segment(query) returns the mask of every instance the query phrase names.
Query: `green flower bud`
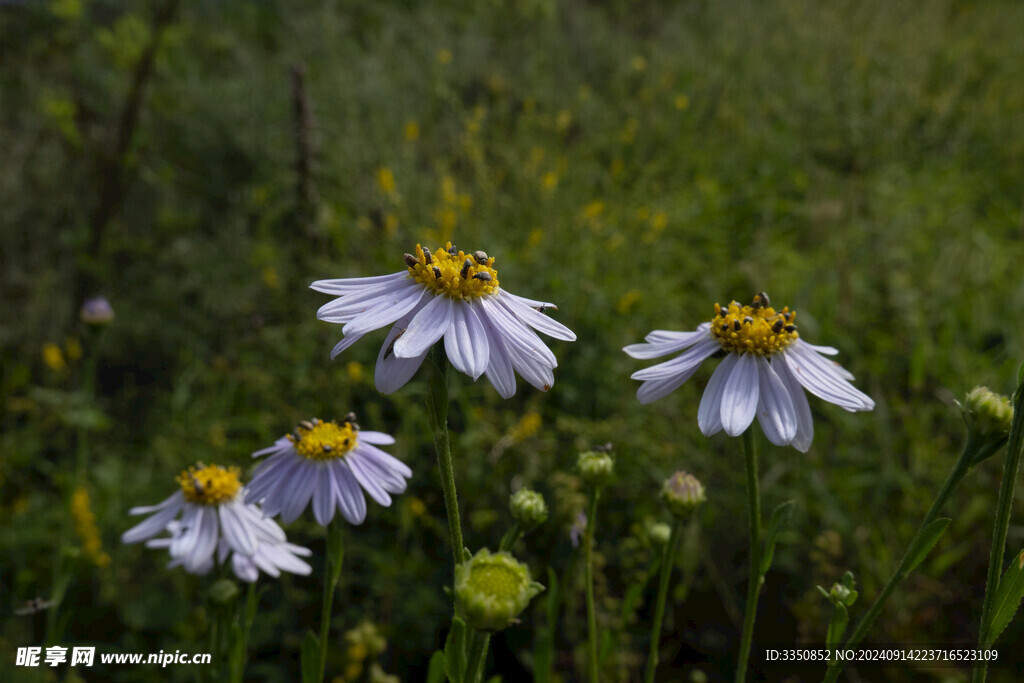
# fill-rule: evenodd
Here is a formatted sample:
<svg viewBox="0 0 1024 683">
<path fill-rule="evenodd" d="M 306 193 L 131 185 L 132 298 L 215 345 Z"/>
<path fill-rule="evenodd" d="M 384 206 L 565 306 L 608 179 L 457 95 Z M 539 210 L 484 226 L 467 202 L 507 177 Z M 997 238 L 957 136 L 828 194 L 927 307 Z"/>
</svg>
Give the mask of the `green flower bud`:
<svg viewBox="0 0 1024 683">
<path fill-rule="evenodd" d="M 698 479 L 691 474 L 679 470 L 666 480 L 661 493 L 661 497 L 668 507 L 673 516 L 682 518 L 688 516 L 702 503 L 706 500 L 704 488 Z"/>
<path fill-rule="evenodd" d="M 587 451 L 579 455 L 577 465 L 581 478 L 586 484 L 594 486 L 603 486 L 611 480 L 614 470 L 614 460 L 608 450 Z"/>
<path fill-rule="evenodd" d="M 996 393 L 983 386 L 974 388 L 968 393 L 962 406 L 968 429 L 975 437 L 985 439 L 994 437 L 998 438 L 1007 435 L 1010 429 L 1013 416 L 1013 407 L 1009 398 Z"/>
<path fill-rule="evenodd" d="M 530 530 L 541 524 L 547 519 L 548 511 L 544 498 L 541 494 L 526 488 L 522 488 L 510 497 L 510 507 L 513 518 L 520 523 L 525 530 Z"/>
<path fill-rule="evenodd" d="M 545 589 L 542 585 L 531 580 L 528 568 L 504 551 L 493 554 L 487 549 L 482 549 L 467 562 L 457 565 L 455 572 L 455 591 L 458 614 L 472 627 L 478 630 L 492 632 L 502 630 L 516 621 L 516 617 L 527 607 L 531 599 Z"/>
</svg>

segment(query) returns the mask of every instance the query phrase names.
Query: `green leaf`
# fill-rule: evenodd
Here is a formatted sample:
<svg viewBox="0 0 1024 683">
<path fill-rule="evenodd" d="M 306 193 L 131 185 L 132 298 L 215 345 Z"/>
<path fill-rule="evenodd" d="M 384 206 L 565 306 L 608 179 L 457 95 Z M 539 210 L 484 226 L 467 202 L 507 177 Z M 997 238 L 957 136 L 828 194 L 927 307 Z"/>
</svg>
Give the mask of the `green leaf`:
<svg viewBox="0 0 1024 683">
<path fill-rule="evenodd" d="M 433 653 L 430 660 L 426 679 L 426 683 L 445 683 L 445 657 L 443 651 L 438 650 Z"/>
<path fill-rule="evenodd" d="M 319 661 L 320 647 L 319 639 L 313 631 L 308 630 L 301 646 L 301 674 L 303 683 L 320 683 Z"/>
<path fill-rule="evenodd" d="M 939 518 L 930 523 L 913 542 L 907 552 L 907 565 L 904 571 L 904 576 L 908 575 L 924 560 L 943 534 L 951 521 L 951 518 Z"/>
<path fill-rule="evenodd" d="M 1012 562 L 1002 578 L 993 604 L 991 621 L 988 629 L 987 646 L 993 643 L 1008 625 L 1017 611 L 1024 596 L 1024 550 Z"/>
<path fill-rule="evenodd" d="M 465 623 L 460 617 L 454 617 L 450 631 L 446 640 L 444 653 L 445 659 L 445 667 L 448 678 L 452 683 L 463 683 L 467 664 L 465 647 L 466 641 L 466 628 Z"/>
<path fill-rule="evenodd" d="M 848 609 L 842 603 L 836 602 L 828 628 L 826 639 L 826 644 L 830 647 L 837 647 L 842 644 L 842 639 L 849 621 Z"/>
<path fill-rule="evenodd" d="M 770 568 L 773 558 L 775 545 L 777 540 L 778 533 L 782 528 L 790 520 L 795 504 L 795 500 L 789 500 L 776 507 L 772 514 L 766 534 L 760 568 L 760 575 L 764 576 Z"/>
</svg>

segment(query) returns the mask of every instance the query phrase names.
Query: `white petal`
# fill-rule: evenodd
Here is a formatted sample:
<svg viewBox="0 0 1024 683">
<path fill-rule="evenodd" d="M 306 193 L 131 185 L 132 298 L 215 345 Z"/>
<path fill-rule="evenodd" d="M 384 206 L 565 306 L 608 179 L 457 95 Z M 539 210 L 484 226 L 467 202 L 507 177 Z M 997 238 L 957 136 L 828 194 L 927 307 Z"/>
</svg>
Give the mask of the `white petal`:
<svg viewBox="0 0 1024 683">
<path fill-rule="evenodd" d="M 702 396 L 698 412 L 698 424 L 701 431 L 706 437 L 717 433 L 722 429 L 721 412 L 722 399 L 726 382 L 731 375 L 739 357 L 735 354 L 729 353 L 715 370 Z"/>
<path fill-rule="evenodd" d="M 505 344 L 498 333 L 490 327 L 490 323 L 486 322 L 490 330 L 489 341 L 490 346 L 488 366 L 485 373 L 487 377 L 502 398 L 511 398 L 516 392 L 516 382 L 513 367 Z"/>
<path fill-rule="evenodd" d="M 333 481 L 337 486 L 336 496 L 343 516 L 351 523 L 357 525 L 365 521 L 366 511 L 365 497 L 358 483 L 347 464 L 343 461 L 337 460 L 331 463 L 335 474 Z"/>
<path fill-rule="evenodd" d="M 345 459 L 357 480 L 364 490 L 379 504 L 386 507 L 391 505 L 391 498 L 374 475 L 374 474 L 357 455 L 353 454 Z"/>
<path fill-rule="evenodd" d="M 631 375 L 631 379 L 640 380 L 663 379 L 680 373 L 684 373 L 698 366 L 705 360 L 722 348 L 715 339 L 708 337 L 684 352 L 676 358 L 635 372 Z"/>
<path fill-rule="evenodd" d="M 481 299 L 483 314 L 489 321 L 491 325 L 506 342 L 506 346 L 510 351 L 515 346 L 522 354 L 535 356 L 553 368 L 558 366 L 554 355 L 535 332 L 523 322 L 513 315 L 503 306 L 491 299 Z"/>
<path fill-rule="evenodd" d="M 659 331 L 655 331 L 647 335 L 648 342 L 628 345 L 622 348 L 624 352 L 631 357 L 639 359 L 650 359 L 681 351 L 686 348 L 709 336 L 706 330 L 697 330 L 699 331 L 674 333 Z M 671 335 L 678 335 L 671 338 L 662 338 L 661 335 Z M 651 341 L 653 337 L 656 341 Z"/>
<path fill-rule="evenodd" d="M 259 573 L 253 560 L 248 557 L 236 553 L 232 558 L 232 568 L 235 574 L 240 580 L 252 583 L 256 581 Z"/>
<path fill-rule="evenodd" d="M 771 362 L 772 366 L 786 387 L 792 402 L 798 425 L 796 433 L 790 444 L 802 452 L 807 452 L 813 440 L 813 421 L 808 402 L 803 389 L 793 375 L 786 360 L 785 354 L 775 354 Z"/>
<path fill-rule="evenodd" d="M 554 310 L 558 310 L 558 307 L 553 303 L 534 300 L 517 295 L 512 294 L 505 290 L 500 290 L 501 297 L 509 297 L 523 304 L 524 305 L 539 311 L 541 308 Z"/>
<path fill-rule="evenodd" d="M 181 509 L 180 506 L 169 506 L 158 510 L 155 514 L 123 533 L 121 538 L 122 542 L 126 544 L 135 543 L 152 537 L 162 532 L 166 527 L 179 513 Z"/>
<path fill-rule="evenodd" d="M 344 351 L 361 339 L 363 335 L 351 335 L 345 336 L 333 347 L 330 358 L 333 360 Z"/>
<path fill-rule="evenodd" d="M 219 506 L 218 510 L 220 519 L 220 523 L 224 538 L 233 551 L 249 557 L 254 554 L 258 546 L 258 542 L 254 530 L 247 525 L 238 510 L 244 504 L 233 502 L 229 502 Z"/>
<path fill-rule="evenodd" d="M 324 465 L 314 462 L 308 462 L 305 467 L 300 468 L 299 472 L 293 479 L 281 510 L 281 520 L 287 524 L 292 522 L 300 516 L 310 501 L 316 488 L 317 478 L 322 474 L 321 469 Z"/>
<path fill-rule="evenodd" d="M 811 393 L 825 400 L 852 411 L 873 409 L 874 401 L 852 386 L 835 370 L 836 364 L 819 356 L 798 339 L 783 351 L 790 368 L 799 383 Z"/>
<path fill-rule="evenodd" d="M 326 527 L 333 518 L 336 506 L 335 501 L 335 488 L 332 482 L 334 476 L 332 468 L 328 466 L 323 471 L 317 481 L 313 497 L 313 504 L 314 516 L 320 525 Z"/>
<path fill-rule="evenodd" d="M 399 358 L 394 354 L 393 343 L 399 336 L 404 334 L 412 316 L 406 316 L 395 323 L 379 352 L 375 368 L 375 384 L 377 389 L 385 394 L 390 394 L 405 385 L 418 369 L 426 355 L 426 350 L 419 357 L 411 358 Z"/>
<path fill-rule="evenodd" d="M 424 288 L 410 279 L 393 281 L 377 287 L 368 287 L 360 291 L 341 296 L 321 306 L 317 312 L 317 318 L 329 322 L 345 322 L 368 310 L 377 306 L 396 292 L 413 288 L 422 291 Z"/>
<path fill-rule="evenodd" d="M 140 506 L 134 507 L 129 510 L 129 515 L 135 515 L 146 514 L 170 507 L 174 507 L 180 510 L 184 502 L 184 496 L 183 491 L 179 490 L 158 504 L 151 506 Z"/>
<path fill-rule="evenodd" d="M 394 322 L 417 306 L 427 291 L 421 288 L 405 288 L 387 297 L 379 304 L 347 322 L 342 329 L 343 335 L 348 336 L 362 335 L 366 333 L 386 326 Z"/>
<path fill-rule="evenodd" d="M 424 354 L 445 334 L 451 323 L 453 314 L 454 302 L 448 297 L 444 295 L 437 295 L 415 314 L 404 334 L 395 342 L 393 347 L 394 355 L 400 358 L 414 358 Z"/>
<path fill-rule="evenodd" d="M 392 436 L 382 432 L 361 430 L 357 434 L 357 440 L 370 444 L 383 445 L 391 445 L 395 443 L 395 438 Z"/>
<path fill-rule="evenodd" d="M 706 333 L 710 328 L 710 323 L 701 323 L 695 331 L 677 331 L 653 330 L 645 336 L 645 341 L 652 344 L 659 343 L 667 343 L 687 340 L 692 338 L 694 342 L 699 339 L 702 333 Z"/>
<path fill-rule="evenodd" d="M 758 368 L 753 354 L 739 354 L 736 365 L 726 381 L 722 396 L 721 417 L 723 428 L 731 436 L 738 436 L 750 426 L 755 416 L 759 394 Z"/>
<path fill-rule="evenodd" d="M 788 445 L 793 439 L 797 431 L 798 423 L 790 393 L 767 359 L 758 355 L 756 359 L 759 382 L 759 394 L 757 412 L 759 422 L 766 436 L 771 443 L 781 446 Z"/>
<path fill-rule="evenodd" d="M 531 327 L 551 337 L 566 341 L 576 341 L 576 335 L 570 329 L 522 302 L 516 297 L 505 292 L 500 292 L 492 298 L 513 315 Z"/>
<path fill-rule="evenodd" d="M 667 395 L 676 389 L 688 380 L 696 371 L 700 366 L 699 362 L 688 369 L 675 375 L 671 375 L 662 379 L 658 379 L 645 381 L 637 392 L 637 399 L 642 404 L 648 404 Z"/>
<path fill-rule="evenodd" d="M 454 304 L 451 323 L 444 335 L 445 349 L 448 358 L 457 370 L 469 376 L 475 381 L 487 368 L 489 353 L 488 333 L 477 315 L 475 306 L 470 302 Z"/>
<path fill-rule="evenodd" d="M 409 270 L 404 270 L 397 273 L 379 276 L 314 281 L 309 288 L 325 293 L 340 295 L 361 291 L 366 288 L 376 288 L 388 283 L 409 277 Z"/>
<path fill-rule="evenodd" d="M 412 477 L 412 470 L 404 463 L 393 456 L 373 446 L 366 444 L 362 444 L 353 449 L 353 453 L 357 451 L 365 457 L 369 457 L 376 461 L 385 471 L 392 472 L 400 482 L 402 477 L 408 478 Z"/>
</svg>

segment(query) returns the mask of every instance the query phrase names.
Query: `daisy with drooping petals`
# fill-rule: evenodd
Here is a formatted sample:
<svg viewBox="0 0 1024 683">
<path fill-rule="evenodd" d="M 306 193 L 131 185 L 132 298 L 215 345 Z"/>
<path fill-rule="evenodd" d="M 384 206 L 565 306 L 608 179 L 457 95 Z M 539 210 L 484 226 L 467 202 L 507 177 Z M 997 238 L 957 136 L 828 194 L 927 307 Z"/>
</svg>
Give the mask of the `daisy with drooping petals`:
<svg viewBox="0 0 1024 683">
<path fill-rule="evenodd" d="M 494 258 L 479 250 L 469 255 L 448 243 L 445 249 L 434 252 L 417 244 L 415 255 L 405 254 L 406 270 L 376 277 L 315 281 L 310 288 L 339 297 L 320 308 L 317 315 L 320 320 L 343 324 L 343 339 L 333 348 L 332 359 L 367 333 L 394 323 L 378 356 L 375 372 L 375 386 L 386 395 L 405 385 L 420 366 L 430 348 L 443 337 L 448 360 L 457 369 L 475 380 L 484 373 L 504 399 L 516 393 L 515 371 L 535 387 L 546 392 L 554 382 L 553 370 L 557 365 L 555 357 L 533 330 L 561 340 L 575 341 L 574 332 L 546 316 L 543 311 L 556 308 L 553 304 L 522 298 L 500 288 Z"/>
<path fill-rule="evenodd" d="M 216 556 L 219 563 L 224 564 L 230 554 L 232 570 L 239 579 L 251 583 L 256 581 L 260 570 L 272 577 L 277 578 L 282 571 L 304 576 L 311 574 L 311 567 L 297 556 L 309 556 L 313 553 L 307 548 L 288 543 L 282 529 L 273 521 L 261 516 L 261 525 L 256 529 L 260 542 L 255 553 L 251 556 L 244 555 L 232 549 L 225 539 L 221 538 L 218 544 Z M 166 526 L 171 537 L 153 539 L 146 542 L 146 546 L 152 548 L 171 548 L 184 530 L 179 522 L 173 521 Z M 205 575 L 214 567 L 214 557 L 210 556 L 206 562 L 190 573 Z M 167 568 L 173 568 L 185 564 L 183 558 L 175 558 L 168 563 Z"/>
<path fill-rule="evenodd" d="M 333 519 L 336 508 L 351 524 L 361 524 L 367 514 L 364 490 L 378 503 L 384 506 L 392 504 L 390 494 L 402 493 L 412 472 L 405 464 L 375 446 L 394 444 L 394 438 L 384 433 L 360 430 L 353 413 L 349 413 L 341 423 L 316 419 L 302 422 L 293 433 L 278 439 L 273 446 L 253 453 L 253 457 L 270 456 L 260 465 L 247 489 L 247 501 L 261 503 L 264 514 L 271 516 L 281 515 L 283 521 L 288 524 L 298 518 L 311 500 L 315 518 L 319 524 L 326 527 Z"/>
<path fill-rule="evenodd" d="M 699 405 L 698 423 L 702 432 L 708 436 L 723 430 L 735 437 L 748 429 L 756 415 L 767 438 L 775 445 L 791 445 L 803 452 L 807 452 L 813 437 L 813 420 L 804 390 L 851 412 L 873 410 L 874 401 L 849 383 L 854 377 L 838 364 L 821 356 L 839 353 L 834 348 L 809 344 L 799 338 L 795 321 L 796 313 L 786 308 L 776 312 L 765 293 L 759 293 L 748 306 L 733 302 L 726 307 L 715 304 L 715 317 L 692 332 L 652 331 L 643 343 L 626 346 L 623 351 L 634 358 L 647 359 L 683 351 L 679 357 L 633 373 L 632 378 L 644 382 L 636 394 L 641 403 L 648 403 L 668 395 L 691 377 L 704 360 L 721 354 L 725 356 L 713 374 Z"/>
<path fill-rule="evenodd" d="M 172 537 L 156 543 L 157 547 L 168 546 L 174 566 L 181 565 L 190 573 L 203 573 L 211 567 L 219 545 L 245 558 L 254 558 L 264 543 L 284 544 L 284 532 L 256 506 L 244 503 L 245 490 L 239 479 L 239 468 L 199 463 L 182 472 L 176 479 L 181 489 L 157 505 L 132 508 L 128 513 L 133 515 L 153 513 L 150 517 L 122 534 L 122 542 L 127 544 L 140 542 L 152 538 L 168 529 L 172 531 Z"/>
</svg>

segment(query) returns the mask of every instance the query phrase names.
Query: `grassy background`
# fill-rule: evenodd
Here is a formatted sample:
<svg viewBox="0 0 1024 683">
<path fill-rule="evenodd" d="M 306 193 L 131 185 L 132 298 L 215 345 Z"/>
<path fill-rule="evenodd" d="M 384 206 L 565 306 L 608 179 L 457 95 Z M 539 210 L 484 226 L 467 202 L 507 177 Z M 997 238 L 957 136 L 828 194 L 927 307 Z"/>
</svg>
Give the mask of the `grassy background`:
<svg viewBox="0 0 1024 683">
<path fill-rule="evenodd" d="M 826 605 L 813 588 L 854 570 L 865 609 L 895 565 L 959 451 L 962 428 L 953 400 L 978 383 L 1008 393 L 1024 344 L 1024 118 L 1024 5 L 1012 2 L 672 2 L 520 0 L 516 2 L 184 2 L 163 22 L 149 2 L 29 1 L 0 3 L 0 312 L 0 521 L 0 646 L 6 666 L 17 646 L 41 643 L 47 615 L 12 617 L 24 599 L 52 594 L 56 565 L 73 575 L 58 624 L 61 644 L 95 644 L 102 651 L 202 650 L 209 617 L 202 595 L 208 581 L 165 570 L 160 552 L 118 545 L 130 507 L 166 498 L 179 471 L 198 460 L 250 467 L 249 455 L 309 416 L 337 417 L 354 408 L 363 426 L 396 434 L 394 452 L 416 472 L 408 492 L 351 531 L 328 671 L 342 675 L 348 656 L 340 633 L 370 619 L 389 640 L 380 665 L 403 680 L 420 680 L 448 620 L 446 535 L 420 376 L 391 397 L 374 391 L 371 372 L 382 335 L 371 335 L 332 363 L 327 357 L 341 330 L 313 316 L 328 298 L 305 289 L 313 279 L 393 273 L 414 245 L 447 241 L 495 255 L 504 288 L 555 303 L 578 342 L 551 344 L 561 363 L 548 395 L 523 385 L 514 400 L 501 401 L 488 383 L 455 378 L 454 447 L 469 544 L 494 547 L 508 525 L 507 494 L 522 483 L 545 493 L 553 516 L 516 550 L 543 582 L 550 566 L 563 586 L 555 668 L 566 681 L 579 677 L 585 630 L 580 575 L 567 531 L 583 502 L 572 468 L 579 450 L 613 441 L 620 475 L 601 508 L 598 587 L 609 677 L 632 681 L 643 664 L 652 599 L 650 523 L 668 520 L 654 495 L 666 475 L 682 467 L 705 481 L 710 499 L 682 554 L 662 658 L 664 680 L 680 680 L 697 667 L 714 679 L 731 676 L 746 577 L 745 492 L 738 442 L 699 435 L 695 414 L 708 369 L 666 399 L 641 408 L 628 374 L 642 366 L 619 351 L 654 328 L 691 329 L 712 315 L 712 304 L 762 291 L 797 310 L 803 338 L 833 346 L 878 408 L 858 415 L 812 399 L 816 437 L 808 455 L 761 443 L 764 506 L 797 500 L 795 523 L 783 535 L 763 598 L 757 629 L 782 643 L 821 642 L 828 621 Z M 996 457 L 967 478 L 948 507 L 954 523 L 935 551 L 892 600 L 871 635 L 876 642 L 970 643 L 976 636 L 1000 466 Z M 254 634 L 253 678 L 296 676 L 299 639 L 318 616 L 320 584 L 315 576 L 270 582 Z M 539 598 L 520 626 L 495 639 L 492 671 L 511 681 L 530 675 L 535 635 L 549 628 Z M 88 492 L 108 564 L 100 568 L 70 520 L 70 494 L 79 484 Z M 82 299 L 98 292 L 118 311 L 113 325 L 96 335 L 76 320 Z M 322 558 L 323 536 L 307 514 L 288 534 Z M 1010 528 L 1008 553 L 1024 546 L 1019 503 Z M 111 676 L 151 681 L 151 670 L 124 667 Z M 947 669 L 923 678 L 962 677 Z"/>
</svg>

